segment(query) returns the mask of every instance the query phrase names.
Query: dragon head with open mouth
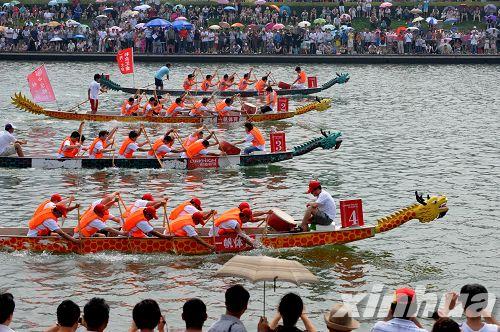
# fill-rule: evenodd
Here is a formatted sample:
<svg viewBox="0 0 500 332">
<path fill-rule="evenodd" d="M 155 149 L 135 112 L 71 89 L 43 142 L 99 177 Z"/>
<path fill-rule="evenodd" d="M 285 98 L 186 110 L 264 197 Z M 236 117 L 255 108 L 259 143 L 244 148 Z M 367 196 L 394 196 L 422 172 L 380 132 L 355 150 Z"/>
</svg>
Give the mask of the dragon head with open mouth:
<svg viewBox="0 0 500 332">
<path fill-rule="evenodd" d="M 448 211 L 447 202 L 447 197 L 443 195 L 435 196 L 429 196 L 428 194 L 426 199 L 423 198 L 421 193 L 420 196 L 416 190 L 415 193 L 416 199 L 419 204 L 414 210 L 416 214 L 415 217 L 417 219 L 422 223 L 427 223 L 440 218 L 444 217 Z"/>
</svg>

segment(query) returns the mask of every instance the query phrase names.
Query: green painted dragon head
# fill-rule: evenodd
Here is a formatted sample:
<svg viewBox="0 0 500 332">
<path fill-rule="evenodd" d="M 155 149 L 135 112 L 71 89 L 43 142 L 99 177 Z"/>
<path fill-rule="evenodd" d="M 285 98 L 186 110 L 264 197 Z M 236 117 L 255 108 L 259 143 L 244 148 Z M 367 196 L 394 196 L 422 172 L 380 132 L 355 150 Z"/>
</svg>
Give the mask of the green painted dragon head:
<svg viewBox="0 0 500 332">
<path fill-rule="evenodd" d="M 414 218 L 418 219 L 422 223 L 427 223 L 432 221 L 436 219 L 444 217 L 448 211 L 447 202 L 447 197 L 443 195 L 436 196 L 432 196 L 427 195 L 427 199 L 424 199 L 420 193 L 420 196 L 416 190 L 415 193 L 416 199 L 419 205 L 415 206 L 414 210 L 415 214 Z"/>
<path fill-rule="evenodd" d="M 343 134 L 340 132 L 326 132 L 320 129 L 320 133 L 324 136 L 315 138 L 307 142 L 293 148 L 293 155 L 296 156 L 302 155 L 320 147 L 324 149 L 335 149 L 335 150 L 339 148 L 342 142 L 341 135 Z"/>
<path fill-rule="evenodd" d="M 121 85 L 115 82 L 105 78 L 106 77 L 101 77 L 100 83 L 104 86 L 111 90 L 118 91 L 120 91 L 122 87 L 121 86 Z"/>
<path fill-rule="evenodd" d="M 344 84 L 348 82 L 350 78 L 349 74 L 347 73 L 340 73 L 342 74 L 336 73 L 336 77 L 329 81 L 324 84 L 323 84 L 322 88 L 323 90 L 327 89 L 336 84 Z"/>
</svg>

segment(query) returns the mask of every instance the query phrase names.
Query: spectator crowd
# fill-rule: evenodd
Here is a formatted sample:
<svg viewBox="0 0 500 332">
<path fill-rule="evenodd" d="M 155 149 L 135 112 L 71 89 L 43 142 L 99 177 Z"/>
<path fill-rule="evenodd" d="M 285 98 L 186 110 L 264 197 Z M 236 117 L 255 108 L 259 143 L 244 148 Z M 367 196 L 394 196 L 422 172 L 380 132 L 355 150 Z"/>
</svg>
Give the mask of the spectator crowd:
<svg viewBox="0 0 500 332">
<path fill-rule="evenodd" d="M 372 6 L 371 0 L 358 0 L 356 5 L 348 7 L 340 0 L 337 6 L 312 7 L 306 8 L 283 5 L 265 4 L 265 0 L 257 0 L 255 6 L 243 6 L 239 3 L 184 6 L 180 4 L 174 6 L 157 1 L 150 4 L 140 4 L 128 2 L 99 3 L 84 5 L 77 0 L 52 0 L 50 5 L 24 5 L 15 1 L 4 6 L 0 14 L 0 52 L 116 52 L 121 49 L 133 47 L 136 53 L 175 54 L 316 54 L 324 55 L 355 54 L 496 54 L 500 43 L 498 26 L 500 11 L 492 4 L 471 7 L 465 4 L 437 7 L 425 0 L 412 8 L 386 2 L 379 6 Z M 356 30 L 356 21 L 365 23 Z M 470 28 L 457 28 L 463 23 Z"/>
<path fill-rule="evenodd" d="M 243 317 L 247 309 L 250 298 L 248 291 L 242 285 L 233 285 L 225 291 L 225 313 L 209 328 L 205 327 L 207 316 L 207 308 L 203 301 L 197 298 L 189 299 L 183 304 L 181 317 L 185 324 L 185 331 L 234 332 L 256 331 L 261 332 L 340 331 L 354 331 L 361 325 L 353 316 L 351 308 L 347 305 L 340 303 L 335 304 L 324 316 L 324 324 L 317 329 L 308 317 L 303 301 L 299 295 L 292 293 L 285 294 L 280 301 L 274 318 L 269 323 L 266 317 L 261 317 L 257 327 L 244 326 Z M 460 293 L 447 293 L 443 308 L 438 309 L 433 315 L 435 321 L 431 332 L 499 332 L 500 325 L 492 315 L 485 312 L 488 304 L 488 292 L 484 286 L 477 284 L 467 284 L 461 288 Z M 83 313 L 78 305 L 70 300 L 65 300 L 57 307 L 54 325 L 45 331 L 49 332 L 76 331 L 81 326 L 86 331 L 102 332 L 106 330 L 110 319 L 110 307 L 103 298 L 93 298 L 83 306 Z M 418 312 L 418 307 L 415 291 L 410 288 L 401 288 L 396 290 L 386 318 L 374 324 L 371 332 L 426 332 L 416 317 Z M 132 312 L 130 332 L 167 331 L 165 318 L 162 314 L 159 304 L 155 300 L 147 299 L 136 304 Z M 0 331 L 4 332 L 13 331 L 9 326 L 15 325 L 14 313 L 15 309 L 15 302 L 11 293 L 2 293 L 0 297 Z M 460 324 L 449 318 L 450 311 L 460 304 L 466 319 Z"/>
</svg>

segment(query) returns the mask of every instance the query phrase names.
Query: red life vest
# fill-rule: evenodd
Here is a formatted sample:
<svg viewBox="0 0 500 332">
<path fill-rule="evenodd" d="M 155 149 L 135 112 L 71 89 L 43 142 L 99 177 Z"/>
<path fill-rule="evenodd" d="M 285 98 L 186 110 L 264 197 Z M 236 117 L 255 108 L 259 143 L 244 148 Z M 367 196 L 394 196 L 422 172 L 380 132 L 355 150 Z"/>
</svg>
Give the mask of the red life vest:
<svg viewBox="0 0 500 332">
<path fill-rule="evenodd" d="M 34 230 L 41 225 L 48 219 L 52 219 L 56 221 L 57 223 L 58 219 L 53 212 L 53 211 L 52 207 L 48 209 L 44 209 L 38 213 L 29 221 L 28 225 L 30 230 Z M 51 232 L 48 228 L 45 228 L 41 230 L 37 230 L 37 235 L 40 236 L 45 236 L 50 235 L 50 231 Z"/>
<path fill-rule="evenodd" d="M 32 217 L 33 217 L 43 210 L 45 209 L 45 205 L 49 203 L 50 202 L 52 201 L 49 199 L 47 199 L 45 200 L 40 204 L 39 205 L 35 211 Z"/>
<path fill-rule="evenodd" d="M 194 79 L 185 79 L 183 83 L 184 92 L 185 91 L 190 91 L 195 82 L 194 83 Z"/>
<path fill-rule="evenodd" d="M 211 85 L 211 80 L 206 80 L 206 79 L 202 82 L 201 86 L 201 90 L 204 91 L 208 91 Z"/>
<path fill-rule="evenodd" d="M 198 155 L 199 155 L 200 152 L 205 149 L 205 146 L 203 144 L 203 139 L 199 139 L 187 147 L 184 148 L 186 149 L 185 154 L 186 154 L 188 158 L 192 158 Z"/>
<path fill-rule="evenodd" d="M 225 102 L 226 101 L 220 101 L 216 106 L 216 110 L 219 115 L 220 116 L 224 116 L 228 114 L 228 111 L 224 110 L 225 107 L 228 106 Z"/>
<path fill-rule="evenodd" d="M 201 101 L 196 103 L 195 102 L 194 106 L 191 111 L 192 113 L 193 114 L 197 116 L 202 116 L 204 114 L 202 110 L 201 112 L 200 109 L 203 105 Z"/>
<path fill-rule="evenodd" d="M 242 222 L 239 216 L 239 212 L 235 214 L 236 213 L 228 212 L 230 213 L 226 212 L 219 217 L 215 219 L 214 223 L 215 227 L 220 227 L 221 224 L 227 221 L 232 220 L 236 220 L 241 228 L 242 226 Z M 231 229 L 225 229 L 219 228 L 218 233 L 218 235 L 221 235 L 235 233 L 235 231 Z"/>
<path fill-rule="evenodd" d="M 170 106 L 166 111 L 166 112 L 168 116 L 172 116 L 175 110 L 180 107 L 181 108 L 185 107 L 184 106 L 184 103 L 182 102 L 179 104 L 178 104 L 175 102 L 173 102 Z"/>
<path fill-rule="evenodd" d="M 128 137 L 127 137 L 121 146 L 119 151 L 119 155 L 121 155 L 128 159 L 133 158 L 133 155 L 134 151 L 130 150 L 125 155 L 125 150 L 126 152 L 127 148 L 131 143 L 135 143 L 133 140 Z"/>
<path fill-rule="evenodd" d="M 106 222 L 109 216 L 109 214 L 107 214 L 102 217 L 97 216 L 97 214 L 92 210 L 88 210 L 87 212 L 83 214 L 78 224 L 74 229 L 74 234 L 79 233 L 81 237 L 90 237 L 94 235 L 99 229 L 93 227 L 92 226 L 90 230 L 87 228 L 91 222 L 97 219 L 102 220 L 100 221 Z"/>
<path fill-rule="evenodd" d="M 103 152 L 101 152 L 102 150 L 95 154 L 94 153 L 95 145 L 100 141 L 102 141 L 103 145 L 103 149 L 107 148 L 108 145 L 107 144 L 105 139 L 101 139 L 98 137 L 99 138 L 95 138 L 89 148 L 88 152 L 90 156 L 94 154 L 94 158 L 99 159 L 103 158 Z"/>
<path fill-rule="evenodd" d="M 266 82 L 262 81 L 264 80 L 259 80 L 255 85 L 255 89 L 260 93 L 264 92 L 266 87 Z"/>
<path fill-rule="evenodd" d="M 298 74 L 299 78 L 297 82 L 300 84 L 305 84 L 307 80 L 307 76 L 305 72 L 302 69 L 301 72 Z"/>
<path fill-rule="evenodd" d="M 156 152 L 156 155 L 160 158 L 162 158 L 168 153 L 164 151 L 158 152 L 158 150 L 162 145 L 166 145 L 169 147 L 171 147 L 173 145 L 173 141 L 169 144 L 168 145 L 163 142 L 163 137 L 160 137 L 155 141 L 153 145 L 153 149 L 148 151 L 148 155 L 150 156 L 154 156 L 154 152 Z"/>
<path fill-rule="evenodd" d="M 277 95 L 276 91 L 271 91 L 273 92 L 267 92 L 266 95 L 266 105 L 271 106 L 269 107 L 273 108 L 276 106 L 277 102 Z"/>
<path fill-rule="evenodd" d="M 241 79 L 238 85 L 238 89 L 241 91 L 242 91 L 246 90 L 249 84 L 248 85 L 248 80 L 244 79 Z"/>
<path fill-rule="evenodd" d="M 62 155 L 66 158 L 75 158 L 78 153 L 80 149 L 79 148 L 63 149 L 65 143 L 69 140 L 70 145 L 72 145 L 77 144 L 72 142 L 70 137 L 67 137 L 67 138 L 63 140 L 58 151 L 58 154 Z"/>
<path fill-rule="evenodd" d="M 148 224 L 150 224 L 149 222 L 144 215 L 143 210 L 146 208 L 141 208 L 136 211 L 126 218 L 122 228 L 124 232 L 130 233 L 133 228 L 135 228 L 138 223 L 144 221 L 148 222 Z M 132 233 L 132 237 L 138 238 L 142 238 L 146 237 L 146 235 L 142 230 L 138 229 Z"/>
<path fill-rule="evenodd" d="M 178 218 L 180 214 L 181 213 L 183 212 L 185 207 L 192 204 L 188 201 L 190 200 L 186 201 L 177 206 L 176 208 L 172 210 L 169 216 L 169 220 L 172 220 Z"/>
<path fill-rule="evenodd" d="M 257 147 L 258 146 L 265 145 L 265 140 L 263 136 L 259 130 L 255 127 L 253 127 L 253 128 L 250 132 L 251 135 L 253 136 L 252 145 Z"/>
<path fill-rule="evenodd" d="M 187 234 L 182 228 L 189 225 L 189 226 L 196 227 L 196 225 L 192 219 L 192 215 L 187 214 L 170 221 L 170 233 L 175 235 L 176 236 L 187 236 Z"/>
</svg>

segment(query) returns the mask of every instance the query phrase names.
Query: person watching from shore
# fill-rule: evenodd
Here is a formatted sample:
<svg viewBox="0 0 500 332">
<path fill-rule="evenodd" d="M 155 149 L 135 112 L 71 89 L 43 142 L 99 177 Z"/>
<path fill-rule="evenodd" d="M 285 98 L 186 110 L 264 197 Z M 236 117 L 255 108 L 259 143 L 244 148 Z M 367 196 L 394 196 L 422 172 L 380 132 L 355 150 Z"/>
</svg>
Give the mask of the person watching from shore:
<svg viewBox="0 0 500 332">
<path fill-rule="evenodd" d="M 93 297 L 84 307 L 83 321 L 82 324 L 88 332 L 103 332 L 106 328 L 108 324 L 109 320 L 109 316 L 110 308 L 106 301 L 101 298 Z"/>
<path fill-rule="evenodd" d="M 197 298 L 193 298 L 185 302 L 183 306 L 182 318 L 185 322 L 185 332 L 201 332 L 204 324 L 208 317 L 206 310 L 206 306 L 203 301 Z"/>
<path fill-rule="evenodd" d="M 241 285 L 237 284 L 227 289 L 225 293 L 225 299 L 226 313 L 221 316 L 219 320 L 214 323 L 207 332 L 245 332 L 247 331 L 243 323 L 240 319 L 247 309 L 250 296 L 249 292 Z"/>
<path fill-rule="evenodd" d="M 172 64 L 168 63 L 163 66 L 156 72 L 154 76 L 155 84 L 155 89 L 157 90 L 164 89 L 163 77 L 165 76 L 167 80 L 169 80 L 169 76 L 171 65 Z"/>
<path fill-rule="evenodd" d="M 16 154 L 20 157 L 25 157 L 22 149 L 22 145 L 27 144 L 27 141 L 23 140 L 17 140 L 13 134 L 16 127 L 9 123 L 7 123 L 4 128 L 6 130 L 0 134 L 0 157 L 4 157 L 9 156 Z"/>
<path fill-rule="evenodd" d="M 395 291 L 394 299 L 390 306 L 389 312 L 385 320 L 377 322 L 372 328 L 371 332 L 426 332 L 416 318 L 418 307 L 414 290 L 410 288 L 400 288 Z"/>
<path fill-rule="evenodd" d="M 79 327 L 81 311 L 79 306 L 71 300 L 63 300 L 59 305 L 56 312 L 57 318 L 57 324 L 49 328 L 44 332 L 75 332 Z"/>
<path fill-rule="evenodd" d="M 324 315 L 325 323 L 329 332 L 347 332 L 355 330 L 359 328 L 359 322 L 352 317 L 352 312 L 350 308 L 346 305 L 342 303 L 336 303 L 329 312 Z"/>
<path fill-rule="evenodd" d="M 308 317 L 304 310 L 303 302 L 300 296 L 294 293 L 287 293 L 280 301 L 278 308 L 278 312 L 269 325 L 270 331 L 277 332 L 302 332 L 296 325 L 300 317 L 305 327 L 304 332 L 315 332 L 317 331 L 315 327 Z M 278 324 L 282 320 L 282 325 Z"/>
<path fill-rule="evenodd" d="M 13 295 L 10 293 L 2 293 L 0 296 L 0 332 L 15 332 L 9 326 L 13 320 L 13 315 L 15 308 L 15 303 Z"/>
<path fill-rule="evenodd" d="M 323 190 L 320 182 L 312 179 L 309 183 L 307 194 L 311 194 L 316 197 L 316 200 L 306 204 L 306 210 L 300 227 L 302 231 L 308 231 L 308 224 L 316 224 L 325 226 L 332 225 L 335 229 L 335 224 L 334 222 L 336 211 L 335 201 L 329 193 L 325 190 Z"/>
<path fill-rule="evenodd" d="M 151 299 L 145 299 L 135 305 L 132 314 L 133 318 L 133 322 L 129 332 L 154 332 L 156 327 L 158 327 L 157 332 L 164 332 L 166 323 L 161 313 L 160 307 L 156 301 Z"/>
</svg>

